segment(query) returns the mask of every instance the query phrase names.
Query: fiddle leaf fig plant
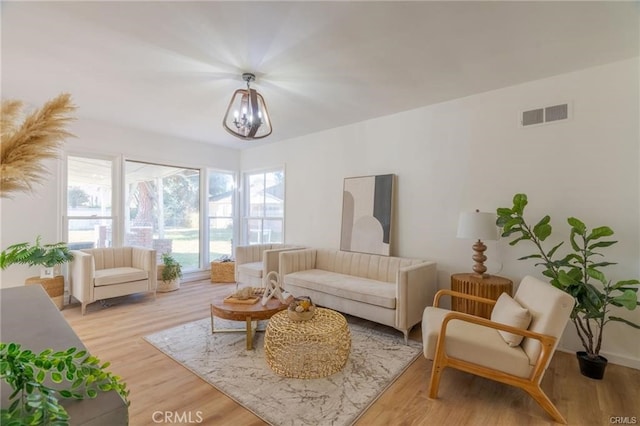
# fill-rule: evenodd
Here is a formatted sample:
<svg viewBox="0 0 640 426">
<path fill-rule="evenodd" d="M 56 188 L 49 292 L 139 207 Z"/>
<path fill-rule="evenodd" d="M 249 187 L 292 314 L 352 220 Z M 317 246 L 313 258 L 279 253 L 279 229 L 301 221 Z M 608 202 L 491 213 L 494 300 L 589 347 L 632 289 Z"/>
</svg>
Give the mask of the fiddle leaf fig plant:
<svg viewBox="0 0 640 426">
<path fill-rule="evenodd" d="M 10 403 L 9 407 L 0 409 L 0 425 L 56 425 L 69 424 L 69 415 L 59 401 L 59 397 L 76 399 L 95 398 L 99 392 L 114 390 L 129 404 L 128 397 L 129 391 L 121 378 L 107 371 L 109 363 L 103 363 L 97 358 L 84 351 L 73 347 L 66 350 L 54 352 L 51 348 L 37 354 L 27 349 L 22 349 L 20 344 L 1 342 L 0 347 L 0 378 L 10 385 L 13 391 L 8 398 Z M 63 382 L 70 385 L 66 388 L 62 387 Z"/>
<path fill-rule="evenodd" d="M 544 242 L 552 233 L 551 219 L 547 214 L 533 226 L 524 219 L 524 209 L 528 202 L 526 194 L 515 194 L 512 208 L 497 208 L 497 224 L 502 230 L 502 237 L 516 236 L 509 244 L 513 246 L 523 241 L 530 241 L 536 248 L 538 252 L 520 258 L 519 260 L 538 259 L 535 265 L 543 268 L 542 274 L 549 278 L 551 284 L 573 296 L 576 302 L 571 315 L 571 319 L 583 346 L 589 358 L 599 358 L 605 324 L 613 321 L 623 323 L 640 330 L 640 325 L 611 314 L 612 307 L 622 307 L 633 311 L 639 304 L 637 295 L 639 280 L 633 279 L 619 281 L 614 283 L 605 276 L 601 269 L 616 263 L 605 261 L 601 249 L 615 245 L 617 241 L 604 239 L 613 235 L 614 231 L 609 226 L 600 226 L 590 230 L 582 221 L 574 217 L 567 218 L 567 222 L 570 227 L 569 241 L 572 251 L 561 257 L 556 253 L 565 241 L 557 244 L 547 251 L 544 246 Z"/>
</svg>

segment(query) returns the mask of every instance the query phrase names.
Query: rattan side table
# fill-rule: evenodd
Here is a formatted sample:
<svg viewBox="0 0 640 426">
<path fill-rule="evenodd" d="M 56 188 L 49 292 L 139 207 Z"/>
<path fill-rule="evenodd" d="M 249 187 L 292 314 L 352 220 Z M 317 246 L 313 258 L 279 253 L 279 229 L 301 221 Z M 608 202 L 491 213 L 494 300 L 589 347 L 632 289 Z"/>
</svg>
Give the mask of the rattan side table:
<svg viewBox="0 0 640 426">
<path fill-rule="evenodd" d="M 211 283 L 231 283 L 235 282 L 235 261 L 219 262 L 221 261 L 213 261 L 210 263 L 211 269 Z"/>
<path fill-rule="evenodd" d="M 289 318 L 287 310 L 280 312 L 272 316 L 266 328 L 264 350 L 267 363 L 274 372 L 284 377 L 308 379 L 325 377 L 338 372 L 344 367 L 350 354 L 351 344 L 351 336 L 345 317 L 339 313 L 329 309 L 321 308 L 316 308 L 316 312 L 310 320 L 304 321 L 294 321 Z"/>
<path fill-rule="evenodd" d="M 460 273 L 451 275 L 451 290 L 467 294 L 490 299 L 495 300 L 505 291 L 511 296 L 513 291 L 513 285 L 512 281 L 506 278 L 497 276 L 479 277 L 475 274 L 471 273 Z M 454 297 L 452 297 L 452 310 L 471 314 L 489 319 L 491 315 L 492 307 L 486 304 L 476 302 Z"/>
</svg>

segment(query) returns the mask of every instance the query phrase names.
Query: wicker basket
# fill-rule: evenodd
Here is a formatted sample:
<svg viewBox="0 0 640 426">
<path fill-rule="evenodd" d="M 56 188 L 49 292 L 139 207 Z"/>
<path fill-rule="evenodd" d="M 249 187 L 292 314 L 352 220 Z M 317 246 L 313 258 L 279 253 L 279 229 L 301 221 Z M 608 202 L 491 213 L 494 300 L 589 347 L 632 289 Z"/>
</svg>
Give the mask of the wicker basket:
<svg viewBox="0 0 640 426">
<path fill-rule="evenodd" d="M 211 264 L 211 282 L 216 283 L 231 283 L 235 282 L 235 262 L 231 261 L 227 262 L 212 261 Z"/>
<path fill-rule="evenodd" d="M 290 310 L 288 310 L 288 314 L 290 319 L 294 321 L 305 321 L 309 320 L 313 317 L 314 313 L 313 311 L 298 312 Z"/>
<path fill-rule="evenodd" d="M 290 304 L 287 311 L 290 319 L 294 321 L 305 321 L 309 320 L 314 316 L 315 310 L 315 306 L 309 297 L 305 296 L 295 298 Z M 303 301 L 308 304 L 305 310 L 300 311 L 296 309 Z"/>
</svg>

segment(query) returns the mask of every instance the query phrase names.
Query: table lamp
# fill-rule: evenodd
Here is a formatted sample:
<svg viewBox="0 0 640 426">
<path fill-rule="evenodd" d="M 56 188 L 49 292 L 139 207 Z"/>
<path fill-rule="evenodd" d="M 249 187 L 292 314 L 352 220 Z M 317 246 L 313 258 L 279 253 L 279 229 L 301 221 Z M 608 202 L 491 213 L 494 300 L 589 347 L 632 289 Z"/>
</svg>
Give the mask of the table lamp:
<svg viewBox="0 0 640 426">
<path fill-rule="evenodd" d="M 457 234 L 457 238 L 472 239 L 477 240 L 472 246 L 474 253 L 472 257 L 475 263 L 473 267 L 474 275 L 480 278 L 485 278 L 490 276 L 486 272 L 487 268 L 483 264 L 487 259 L 483 252 L 488 248 L 481 240 L 497 240 L 498 235 L 496 223 L 497 217 L 496 213 L 481 212 L 477 210 L 470 212 L 460 212 Z"/>
</svg>

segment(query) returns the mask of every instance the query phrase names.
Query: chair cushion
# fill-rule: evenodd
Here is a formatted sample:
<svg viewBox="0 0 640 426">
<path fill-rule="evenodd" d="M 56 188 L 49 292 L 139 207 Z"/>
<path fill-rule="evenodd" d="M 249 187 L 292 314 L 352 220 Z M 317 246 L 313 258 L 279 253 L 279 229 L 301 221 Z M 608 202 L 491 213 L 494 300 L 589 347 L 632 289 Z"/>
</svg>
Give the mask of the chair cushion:
<svg viewBox="0 0 640 426">
<path fill-rule="evenodd" d="M 515 375 L 519 377 L 529 377 L 532 368 L 529 364 L 529 359 L 521 346 L 511 347 L 506 345 L 497 330 L 487 327 L 458 320 L 453 320 L 448 323 L 445 344 L 447 356 Z M 422 327 L 424 357 L 434 360 L 438 338 L 444 316 L 452 311 L 434 307 L 427 307 L 423 312 Z"/>
<path fill-rule="evenodd" d="M 533 318 L 529 327 L 529 331 L 560 338 L 569 318 L 575 302 L 572 296 L 548 283 L 531 276 L 527 276 L 522 279 L 514 298 L 517 302 L 531 312 Z M 535 339 L 525 338 L 521 345 L 529 357 L 533 366 L 539 355 L 541 350 L 540 342 Z"/>
<path fill-rule="evenodd" d="M 247 275 L 247 276 L 251 276 L 255 277 L 262 278 L 263 274 L 263 262 L 262 261 L 258 262 L 254 262 L 246 263 L 238 265 L 238 270 Z"/>
<path fill-rule="evenodd" d="M 491 318 L 492 321 L 522 329 L 527 329 L 531 322 L 532 316 L 528 309 L 524 308 L 506 293 L 502 293 L 498 299 L 492 311 Z M 519 346 L 523 339 L 523 336 L 500 330 L 498 332 L 507 344 L 512 347 Z"/>
<path fill-rule="evenodd" d="M 128 267 L 121 267 L 117 268 L 114 268 L 98 270 L 95 271 L 94 282 L 94 286 L 101 286 L 124 283 L 148 279 L 148 272 L 140 269 Z"/>
<path fill-rule="evenodd" d="M 396 286 L 390 283 L 317 269 L 310 269 L 287 274 L 283 277 L 285 289 L 289 289 L 290 285 L 321 292 L 333 295 L 343 299 L 352 300 L 392 309 L 396 309 Z"/>
<path fill-rule="evenodd" d="M 124 267 L 133 267 L 132 261 L 133 257 L 132 258 L 133 247 L 109 247 L 107 248 L 84 249 L 83 252 L 93 255 L 96 270 Z"/>
</svg>

